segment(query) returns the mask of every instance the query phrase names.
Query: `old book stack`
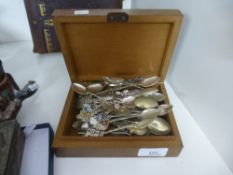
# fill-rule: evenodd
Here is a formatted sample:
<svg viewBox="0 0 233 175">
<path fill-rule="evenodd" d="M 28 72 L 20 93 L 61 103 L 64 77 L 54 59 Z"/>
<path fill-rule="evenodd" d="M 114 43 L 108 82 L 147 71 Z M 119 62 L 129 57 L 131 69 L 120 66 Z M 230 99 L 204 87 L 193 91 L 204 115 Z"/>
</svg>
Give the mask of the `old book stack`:
<svg viewBox="0 0 233 175">
<path fill-rule="evenodd" d="M 122 8 L 122 0 L 52 0 L 48 1 L 44 0 L 24 0 L 26 10 L 28 18 L 32 36 L 34 47 L 33 51 L 36 52 L 40 53 L 53 52 L 60 51 L 60 46 L 58 41 L 56 35 L 53 25 L 53 22 L 51 18 L 51 15 L 55 8 L 56 9 L 101 9 L 99 8 L 105 9 Z"/>
</svg>

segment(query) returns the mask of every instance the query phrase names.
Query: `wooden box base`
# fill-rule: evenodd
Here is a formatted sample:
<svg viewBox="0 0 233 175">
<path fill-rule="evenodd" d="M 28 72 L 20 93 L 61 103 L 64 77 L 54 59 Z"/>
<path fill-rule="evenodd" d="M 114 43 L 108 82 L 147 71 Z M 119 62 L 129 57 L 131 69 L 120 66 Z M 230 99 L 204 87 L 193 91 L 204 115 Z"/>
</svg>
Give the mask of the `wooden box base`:
<svg viewBox="0 0 233 175">
<path fill-rule="evenodd" d="M 78 136 L 72 128 L 71 125 L 75 118 L 75 105 L 76 95 L 71 88 L 70 90 L 63 110 L 63 111 L 59 125 L 53 143 L 53 147 L 57 156 L 67 157 L 137 157 L 139 149 L 144 148 L 168 148 L 167 153 L 163 156 L 169 157 L 173 157 L 178 156 L 183 146 L 180 137 L 174 117 L 171 111 L 165 118 L 171 126 L 171 134 L 164 136 L 114 136 L 94 137 L 86 137 Z M 160 88 L 161 92 L 166 96 L 165 103 L 169 103 L 165 87 L 161 83 Z"/>
</svg>

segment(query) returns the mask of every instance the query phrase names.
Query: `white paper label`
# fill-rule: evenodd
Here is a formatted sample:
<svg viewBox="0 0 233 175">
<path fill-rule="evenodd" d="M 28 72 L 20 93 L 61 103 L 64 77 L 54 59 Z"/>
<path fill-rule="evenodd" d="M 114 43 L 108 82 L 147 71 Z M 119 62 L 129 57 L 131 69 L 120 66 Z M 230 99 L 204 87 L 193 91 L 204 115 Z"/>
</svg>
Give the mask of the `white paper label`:
<svg viewBox="0 0 233 175">
<path fill-rule="evenodd" d="M 31 133 L 36 127 L 36 125 L 35 124 L 31 124 L 31 125 L 26 126 L 23 131 L 27 138 Z"/>
<path fill-rule="evenodd" d="M 74 13 L 74 15 L 85 15 L 89 14 L 89 10 L 75 10 Z"/>
<path fill-rule="evenodd" d="M 148 157 L 163 157 L 167 155 L 168 149 L 169 148 L 140 148 L 138 152 L 138 156 L 141 157 L 139 156 Z"/>
</svg>

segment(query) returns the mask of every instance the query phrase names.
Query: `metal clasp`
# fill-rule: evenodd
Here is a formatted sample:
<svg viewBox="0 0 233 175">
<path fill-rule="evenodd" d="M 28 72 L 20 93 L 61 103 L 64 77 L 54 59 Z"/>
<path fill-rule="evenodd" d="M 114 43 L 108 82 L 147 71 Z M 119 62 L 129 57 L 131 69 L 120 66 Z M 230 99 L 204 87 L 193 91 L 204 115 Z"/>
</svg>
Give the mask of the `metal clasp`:
<svg viewBox="0 0 233 175">
<path fill-rule="evenodd" d="M 107 22 L 110 23 L 115 23 L 128 22 L 128 18 L 129 18 L 127 13 L 119 12 L 111 12 L 113 13 L 108 13 L 107 18 Z"/>
</svg>

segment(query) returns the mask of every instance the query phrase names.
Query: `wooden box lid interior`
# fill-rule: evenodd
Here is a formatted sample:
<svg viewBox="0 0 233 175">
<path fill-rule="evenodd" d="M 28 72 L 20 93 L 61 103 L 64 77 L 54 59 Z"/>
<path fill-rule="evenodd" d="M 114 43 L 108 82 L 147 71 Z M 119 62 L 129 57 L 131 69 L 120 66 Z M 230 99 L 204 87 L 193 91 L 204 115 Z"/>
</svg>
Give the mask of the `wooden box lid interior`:
<svg viewBox="0 0 233 175">
<path fill-rule="evenodd" d="M 146 76 L 156 75 L 161 77 L 161 82 L 165 79 L 167 71 L 172 55 L 180 28 L 182 18 L 182 14 L 177 10 L 89 10 L 80 12 L 80 13 L 74 10 L 55 10 L 53 17 L 55 27 L 60 43 L 68 71 L 72 82 L 76 82 L 84 80 L 93 80 L 102 78 L 104 76 L 117 76 L 121 77 Z M 127 15 L 128 19 L 127 21 L 109 21 L 108 18 L 112 12 L 119 14 Z"/>
</svg>

